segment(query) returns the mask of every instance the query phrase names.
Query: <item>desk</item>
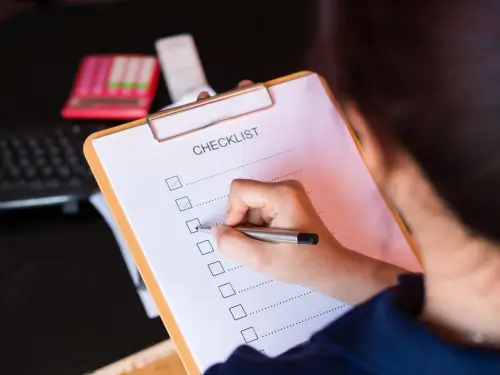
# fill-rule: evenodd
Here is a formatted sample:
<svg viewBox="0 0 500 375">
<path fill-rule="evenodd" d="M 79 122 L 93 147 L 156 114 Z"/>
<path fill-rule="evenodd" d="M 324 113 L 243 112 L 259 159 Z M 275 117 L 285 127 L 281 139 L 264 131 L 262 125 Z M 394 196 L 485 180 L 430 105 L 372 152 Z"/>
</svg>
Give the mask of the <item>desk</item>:
<svg viewBox="0 0 500 375">
<path fill-rule="evenodd" d="M 231 88 L 241 79 L 267 80 L 305 68 L 307 14 L 312 2 L 308 0 L 295 1 L 293 9 L 283 9 L 284 3 L 280 1 L 200 1 L 195 8 L 192 2 L 157 0 L 130 0 L 115 4 L 49 8 L 20 15 L 0 27 L 0 112 L 1 126 L 15 126 L 18 121 L 38 122 L 40 126 L 59 119 L 59 112 L 69 92 L 80 57 L 92 53 L 154 53 L 154 42 L 156 38 L 189 31 L 194 35 L 210 83 L 218 92 Z M 2 345 L 0 374 L 80 374 L 97 368 L 165 339 L 167 335 L 160 321 L 147 319 L 111 233 L 102 219 L 89 205 L 84 205 L 80 214 L 73 216 L 63 216 L 57 208 L 0 214 L 0 338 Z M 170 102 L 165 85 L 161 83 L 153 108 L 157 109 Z"/>
</svg>

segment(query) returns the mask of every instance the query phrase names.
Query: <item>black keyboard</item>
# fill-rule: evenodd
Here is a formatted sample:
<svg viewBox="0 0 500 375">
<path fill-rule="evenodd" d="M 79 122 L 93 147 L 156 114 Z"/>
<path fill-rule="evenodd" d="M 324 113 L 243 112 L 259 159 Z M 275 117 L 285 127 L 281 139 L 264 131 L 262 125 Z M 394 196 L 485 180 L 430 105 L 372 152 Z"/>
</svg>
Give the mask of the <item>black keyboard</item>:
<svg viewBox="0 0 500 375">
<path fill-rule="evenodd" d="M 55 127 L 36 130 L 23 128 L 15 132 L 0 132 L 0 210 L 58 204 L 84 199 L 97 190 L 97 186 L 83 154 L 83 144 L 87 136 L 96 131 L 104 129 L 104 125 L 78 125 L 66 124 Z"/>
</svg>

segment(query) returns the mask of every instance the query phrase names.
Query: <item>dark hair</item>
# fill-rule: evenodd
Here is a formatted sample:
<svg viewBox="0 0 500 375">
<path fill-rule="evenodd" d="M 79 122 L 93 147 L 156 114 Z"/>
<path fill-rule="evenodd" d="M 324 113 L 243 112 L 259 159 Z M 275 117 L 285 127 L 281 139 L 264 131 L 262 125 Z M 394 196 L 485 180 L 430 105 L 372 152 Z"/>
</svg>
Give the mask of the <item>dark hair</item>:
<svg viewBox="0 0 500 375">
<path fill-rule="evenodd" d="M 357 105 L 384 148 L 392 144 L 404 149 L 412 155 L 442 198 L 462 222 L 475 232 L 495 241 L 500 241 L 500 3 L 496 0 L 463 1 L 459 0 L 395 0 L 363 1 L 341 0 L 336 3 L 334 27 L 334 70 L 332 88 L 341 104 L 349 100 Z"/>
</svg>

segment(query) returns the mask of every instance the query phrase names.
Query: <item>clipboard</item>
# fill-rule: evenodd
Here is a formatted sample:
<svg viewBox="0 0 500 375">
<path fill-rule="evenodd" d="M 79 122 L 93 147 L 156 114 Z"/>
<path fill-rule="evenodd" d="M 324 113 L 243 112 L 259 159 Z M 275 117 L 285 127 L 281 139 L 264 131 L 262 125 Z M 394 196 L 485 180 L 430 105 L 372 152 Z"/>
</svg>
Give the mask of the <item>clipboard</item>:
<svg viewBox="0 0 500 375">
<path fill-rule="evenodd" d="M 139 270 L 158 308 L 161 317 L 177 349 L 187 371 L 190 375 L 198 374 L 202 371 L 189 347 L 170 306 L 164 295 L 162 288 L 148 258 L 147 258 L 131 223 L 116 193 L 116 187 L 109 177 L 109 172 L 102 163 L 95 146 L 95 141 L 114 135 L 130 132 L 137 128 L 147 126 L 151 140 L 150 147 L 159 148 L 171 142 L 221 126 L 231 126 L 240 119 L 261 112 L 272 111 L 276 104 L 276 99 L 271 91 L 282 84 L 293 82 L 303 82 L 307 85 L 321 85 L 329 101 L 342 117 L 342 114 L 323 78 L 312 72 L 304 71 L 277 79 L 239 89 L 151 115 L 144 119 L 140 119 L 117 127 L 101 131 L 90 136 L 84 144 L 84 152 L 93 173 L 131 252 Z M 400 237 L 405 241 L 416 260 L 412 264 L 413 270 L 419 270 L 419 261 L 415 246 L 401 219 L 379 191 L 400 231 Z M 200 152 L 215 153 L 217 148 L 222 148 L 223 144 L 207 142 L 198 149 L 193 148 L 193 153 Z M 353 139 L 357 152 L 361 154 L 361 149 L 353 131 L 343 116 L 342 119 L 347 129 L 347 136 Z M 203 149 L 202 146 L 208 147 L 208 151 Z M 242 336 L 246 339 L 242 330 Z"/>
</svg>

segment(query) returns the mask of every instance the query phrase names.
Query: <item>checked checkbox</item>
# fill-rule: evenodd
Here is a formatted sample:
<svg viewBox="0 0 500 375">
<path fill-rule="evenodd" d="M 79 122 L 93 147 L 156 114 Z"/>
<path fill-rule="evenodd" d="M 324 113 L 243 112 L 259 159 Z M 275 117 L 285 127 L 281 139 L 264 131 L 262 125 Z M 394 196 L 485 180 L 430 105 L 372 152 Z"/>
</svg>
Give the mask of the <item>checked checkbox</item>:
<svg viewBox="0 0 500 375">
<path fill-rule="evenodd" d="M 192 205 L 188 197 L 184 197 L 176 199 L 176 203 L 178 207 L 181 212 L 184 211 L 188 210 L 192 208 Z"/>
<path fill-rule="evenodd" d="M 168 178 L 165 180 L 168 186 L 171 191 L 176 190 L 182 187 L 182 184 L 178 176 L 176 176 Z"/>
</svg>

